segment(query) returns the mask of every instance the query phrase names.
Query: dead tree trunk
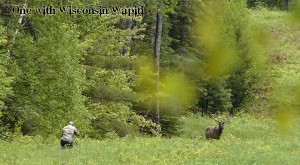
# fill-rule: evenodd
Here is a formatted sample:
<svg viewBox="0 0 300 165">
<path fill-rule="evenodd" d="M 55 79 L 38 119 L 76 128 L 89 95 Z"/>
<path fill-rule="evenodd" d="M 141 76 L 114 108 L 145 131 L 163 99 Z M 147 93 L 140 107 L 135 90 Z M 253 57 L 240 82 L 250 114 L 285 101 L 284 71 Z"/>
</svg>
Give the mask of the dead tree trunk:
<svg viewBox="0 0 300 165">
<path fill-rule="evenodd" d="M 22 28 L 23 17 L 24 19 L 25 13 L 21 13 L 19 18 L 18 21 L 18 22 Z M 17 27 L 14 34 L 13 35 L 11 42 L 13 42 L 11 43 L 15 42 L 16 37 L 19 31 L 19 28 Z M 11 48 L 11 45 L 8 49 L 7 54 L 7 58 L 10 58 L 11 56 L 11 50 L 10 52 Z M 25 0 L 23 7 L 23 9 L 26 9 L 27 7 L 27 0 Z"/>
<path fill-rule="evenodd" d="M 155 128 L 154 128 L 157 133 L 160 134 L 160 107 L 159 94 L 160 88 L 159 90 L 160 78 L 160 55 L 161 45 L 162 27 L 162 23 L 163 19 L 161 11 L 160 11 L 162 6 L 162 2 L 159 2 L 157 9 L 156 20 L 156 29 L 155 38 L 154 49 L 154 53 L 156 72 L 156 99 L 155 112 L 153 117 L 153 121 L 156 125 Z"/>
<path fill-rule="evenodd" d="M 129 40 L 125 41 L 124 47 L 123 45 L 122 47 L 119 52 L 120 52 L 121 55 L 126 55 L 124 54 L 128 53 L 128 46 L 131 44 L 133 36 L 132 38 L 131 36 L 131 40 Z M 132 19 L 127 19 L 129 20 L 124 20 L 124 30 L 131 29 L 132 31 L 133 27 L 133 23 Z"/>
<path fill-rule="evenodd" d="M 289 0 L 284 0 L 283 3 L 283 10 L 288 11 Z"/>
</svg>

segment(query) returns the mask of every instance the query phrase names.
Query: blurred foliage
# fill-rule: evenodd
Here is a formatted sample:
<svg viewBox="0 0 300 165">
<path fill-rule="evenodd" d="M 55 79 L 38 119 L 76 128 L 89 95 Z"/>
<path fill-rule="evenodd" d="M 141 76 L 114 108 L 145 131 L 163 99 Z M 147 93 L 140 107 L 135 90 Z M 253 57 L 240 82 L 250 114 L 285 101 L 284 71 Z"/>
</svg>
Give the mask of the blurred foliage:
<svg viewBox="0 0 300 165">
<path fill-rule="evenodd" d="M 278 125 L 279 130 L 283 131 L 283 132 L 292 130 L 295 125 L 300 114 L 299 111 L 300 104 L 299 103 L 299 95 L 300 97 L 299 89 L 300 85 L 299 83 L 300 77 L 299 73 L 294 73 L 294 75 L 292 71 L 286 71 L 289 73 L 284 74 L 282 77 L 277 80 L 277 83 L 272 94 L 272 99 L 273 103 L 275 106 L 277 111 L 276 118 L 279 124 Z"/>
<path fill-rule="evenodd" d="M 166 72 L 160 77 L 159 86 L 159 92 L 157 92 L 156 79 L 155 73 L 152 60 L 148 60 L 150 59 L 141 57 L 141 65 L 138 73 L 139 81 L 139 85 L 137 88 L 137 94 L 139 102 L 138 104 L 144 109 L 146 109 L 142 113 L 146 116 L 155 114 L 155 102 L 158 96 L 159 99 L 162 130 L 164 134 L 169 136 L 175 133 L 178 129 L 173 127 L 177 127 L 181 124 L 179 122 L 178 117 L 183 114 L 196 102 L 197 98 L 197 92 L 194 84 L 186 77 L 182 74 L 174 71 Z"/>
<path fill-rule="evenodd" d="M 161 78 L 160 90 L 159 94 L 160 100 L 161 105 L 164 110 L 164 108 L 168 109 L 169 114 L 170 113 L 175 112 L 179 113 L 180 111 L 188 109 L 191 105 L 195 104 L 197 94 L 196 93 L 196 89 L 193 83 L 189 80 L 178 73 L 174 72 L 176 73 L 169 73 L 164 77 Z"/>
<path fill-rule="evenodd" d="M 202 4 L 200 15 L 198 17 L 197 24 L 195 25 L 198 29 L 196 30 L 197 40 L 197 44 L 198 44 L 205 49 L 205 55 L 206 67 L 204 70 L 209 76 L 213 76 L 217 77 L 225 75 L 229 73 L 233 70 L 235 65 L 238 61 L 237 52 L 235 44 L 228 35 L 231 35 L 229 31 L 231 26 L 233 22 L 227 22 L 226 13 L 230 12 L 228 8 L 229 7 L 228 2 L 220 1 L 208 1 Z"/>
<path fill-rule="evenodd" d="M 199 8 L 196 12 L 196 18 L 193 27 L 193 33 L 195 34 L 194 43 L 195 47 L 200 50 L 200 54 L 194 65 L 201 66 L 198 68 L 190 65 L 195 69 L 203 74 L 195 74 L 200 77 L 198 88 L 200 95 L 197 106 L 202 113 L 215 112 L 219 111 L 224 112 L 230 111 L 232 113 L 240 109 L 251 97 L 256 84 L 260 82 L 260 78 L 263 74 L 263 70 L 265 63 L 263 51 L 268 47 L 268 40 L 267 35 L 264 30 L 260 27 L 252 24 L 249 12 L 246 8 L 244 1 L 202 1 Z"/>
<path fill-rule="evenodd" d="M 298 23 L 299 26 L 300 18 L 300 1 L 298 0 L 296 0 L 293 4 L 291 11 L 292 9 L 292 20 L 297 23 Z"/>
<path fill-rule="evenodd" d="M 299 118 L 299 106 L 299 89 L 300 85 L 299 82 L 300 78 L 299 65 L 299 49 L 296 47 L 299 41 L 299 20 L 297 20 L 297 13 L 299 10 L 299 1 L 294 1 L 290 6 L 291 10 L 290 14 L 283 15 L 283 14 L 276 16 L 277 21 L 277 25 L 272 25 L 273 27 L 278 26 L 272 31 L 276 32 L 273 43 L 275 51 L 270 51 L 274 53 L 273 57 L 273 61 L 276 65 L 272 67 L 272 73 L 274 77 L 276 77 L 271 94 L 271 103 L 275 108 L 276 112 L 275 116 L 278 123 L 277 128 L 283 133 L 291 131 L 297 126 L 297 122 Z M 284 33 L 280 33 L 280 31 L 284 31 Z"/>
</svg>

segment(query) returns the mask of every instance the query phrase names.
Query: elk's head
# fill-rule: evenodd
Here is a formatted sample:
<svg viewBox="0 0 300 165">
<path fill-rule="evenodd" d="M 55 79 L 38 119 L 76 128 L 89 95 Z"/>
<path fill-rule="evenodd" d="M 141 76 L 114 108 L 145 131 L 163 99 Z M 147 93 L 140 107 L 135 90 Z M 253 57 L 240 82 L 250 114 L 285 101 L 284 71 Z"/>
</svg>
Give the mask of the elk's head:
<svg viewBox="0 0 300 165">
<path fill-rule="evenodd" d="M 223 130 L 224 128 L 224 126 L 225 122 L 221 122 L 223 121 L 219 122 L 218 123 L 218 128 Z"/>
</svg>

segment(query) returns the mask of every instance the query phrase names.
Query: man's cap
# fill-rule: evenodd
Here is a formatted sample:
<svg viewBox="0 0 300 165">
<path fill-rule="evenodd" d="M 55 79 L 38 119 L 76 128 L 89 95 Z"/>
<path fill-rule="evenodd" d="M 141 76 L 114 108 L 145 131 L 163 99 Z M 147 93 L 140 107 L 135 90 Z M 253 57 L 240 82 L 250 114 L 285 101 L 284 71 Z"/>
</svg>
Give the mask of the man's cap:
<svg viewBox="0 0 300 165">
<path fill-rule="evenodd" d="M 71 125 L 74 125 L 73 121 L 71 121 L 67 124 Z"/>
</svg>

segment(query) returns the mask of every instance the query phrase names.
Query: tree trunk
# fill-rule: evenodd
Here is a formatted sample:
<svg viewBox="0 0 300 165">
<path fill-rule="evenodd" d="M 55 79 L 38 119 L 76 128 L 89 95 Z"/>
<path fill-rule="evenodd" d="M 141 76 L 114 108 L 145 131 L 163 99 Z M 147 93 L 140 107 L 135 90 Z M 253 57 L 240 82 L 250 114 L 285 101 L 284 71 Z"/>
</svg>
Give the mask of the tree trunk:
<svg viewBox="0 0 300 165">
<path fill-rule="evenodd" d="M 125 45 L 121 48 L 119 52 L 120 52 L 121 55 L 126 55 L 124 54 L 128 53 L 128 51 L 126 47 L 130 45 L 132 41 L 132 37 L 131 40 L 129 40 L 125 41 Z M 131 29 L 132 31 L 133 27 L 133 23 L 132 19 L 127 19 L 129 20 L 125 20 L 124 23 L 124 30 L 129 29 Z"/>
<path fill-rule="evenodd" d="M 288 0 L 284 0 L 283 3 L 283 10 L 288 11 L 288 7 L 289 1 Z"/>
<path fill-rule="evenodd" d="M 161 45 L 162 27 L 162 23 L 163 19 L 162 14 L 160 10 L 162 6 L 162 2 L 160 1 L 158 5 L 156 17 L 156 27 L 154 51 L 155 62 L 156 70 L 156 100 L 155 113 L 153 117 L 153 122 L 156 124 L 155 129 L 158 134 L 160 134 L 160 109 L 159 94 L 160 88 L 159 90 L 160 78 L 160 55 Z"/>
<path fill-rule="evenodd" d="M 21 15 L 20 13 L 20 16 L 18 20 L 18 22 L 21 26 L 22 28 L 22 22 L 25 15 L 23 12 Z M 19 28 L 16 28 L 15 32 L 11 41 L 13 43 L 14 42 L 17 35 L 19 31 Z M 10 58 L 11 57 L 11 53 L 10 50 L 12 46 L 11 45 L 8 49 L 7 54 L 7 58 Z M 27 7 L 27 0 L 24 1 L 23 9 L 26 9 Z"/>
</svg>

